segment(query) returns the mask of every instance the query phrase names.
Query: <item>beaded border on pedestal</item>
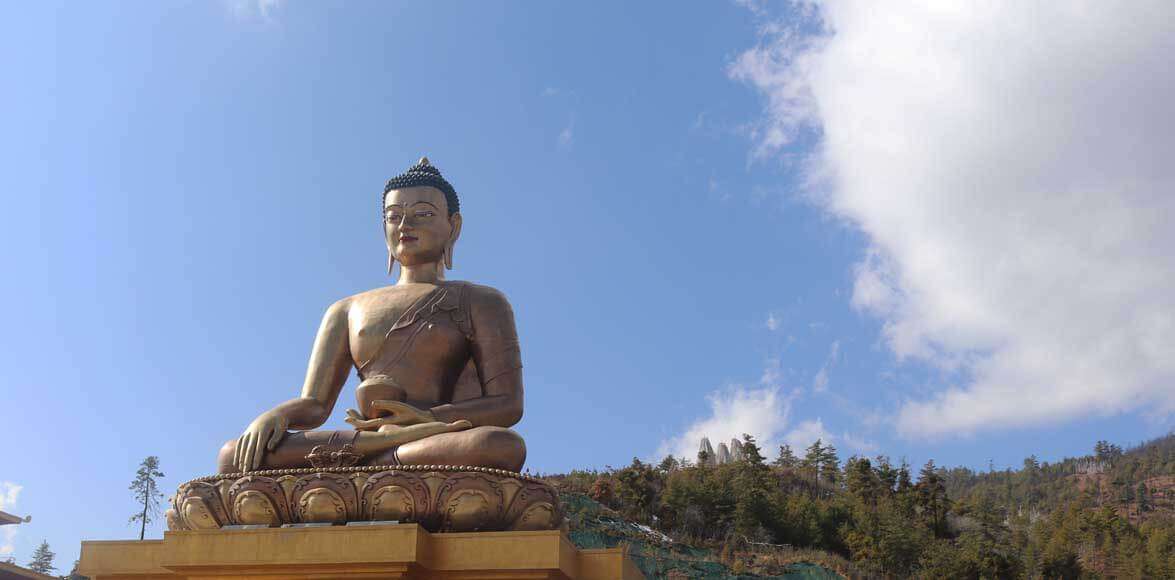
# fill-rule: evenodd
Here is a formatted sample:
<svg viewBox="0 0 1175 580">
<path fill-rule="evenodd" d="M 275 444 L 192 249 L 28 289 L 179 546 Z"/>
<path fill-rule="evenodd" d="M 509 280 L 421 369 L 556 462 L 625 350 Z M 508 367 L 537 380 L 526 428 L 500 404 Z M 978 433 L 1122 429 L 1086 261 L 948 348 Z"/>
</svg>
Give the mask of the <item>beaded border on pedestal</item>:
<svg viewBox="0 0 1175 580">
<path fill-rule="evenodd" d="M 311 467 L 253 471 L 213 475 L 196 478 L 188 481 L 184 485 L 201 482 L 207 483 L 250 476 L 259 476 L 272 477 L 288 475 L 307 475 L 317 473 L 353 473 L 395 471 L 426 472 L 474 472 L 483 473 L 537 483 L 546 483 L 539 478 L 521 473 L 489 467 L 442 465 L 369 465 L 362 466 L 319 468 Z"/>
</svg>

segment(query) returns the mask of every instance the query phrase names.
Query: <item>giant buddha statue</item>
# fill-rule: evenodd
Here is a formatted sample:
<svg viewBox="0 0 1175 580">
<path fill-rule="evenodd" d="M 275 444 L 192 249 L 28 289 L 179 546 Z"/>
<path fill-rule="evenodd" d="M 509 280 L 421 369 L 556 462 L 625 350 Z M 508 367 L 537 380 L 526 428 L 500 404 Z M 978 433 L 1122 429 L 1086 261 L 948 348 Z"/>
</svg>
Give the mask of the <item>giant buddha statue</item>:
<svg viewBox="0 0 1175 580">
<path fill-rule="evenodd" d="M 173 497 L 166 517 L 170 530 L 213 530 L 236 526 L 276 526 L 414 522 L 431 531 L 535 530 L 557 528 L 563 517 L 557 492 L 544 481 L 519 473 L 527 455 L 524 441 L 510 428 L 520 420 L 524 406 L 519 344 L 510 305 L 501 293 L 485 286 L 443 279 L 445 270 L 450 269 L 463 222 L 456 190 L 425 157 L 385 184 L 381 206 L 389 276 L 398 268 L 397 283 L 339 300 L 327 309 L 315 340 L 301 394 L 262 413 L 219 451 L 219 473 L 184 482 Z M 353 367 L 358 372 L 357 408 L 346 411 L 351 430 L 319 430 L 331 414 Z"/>
<path fill-rule="evenodd" d="M 360 465 L 406 466 L 417 465 L 460 465 L 520 471 L 526 456 L 524 441 L 511 427 L 520 420 L 524 408 L 520 352 L 511 307 L 503 294 L 490 287 L 444 279 L 444 270 L 452 268 L 455 246 L 461 232 L 462 217 L 456 190 L 424 157 L 417 164 L 387 182 L 383 192 L 382 214 L 389 276 L 399 264 L 396 284 L 344 298 L 327 308 L 313 346 L 301 394 L 257 416 L 239 438 L 226 442 L 219 454 L 219 472 L 230 473 L 309 467 L 312 450 L 346 447 Z M 317 430 L 329 417 L 353 367 L 361 380 L 356 392 L 357 408 L 346 411 L 351 430 Z"/>
</svg>

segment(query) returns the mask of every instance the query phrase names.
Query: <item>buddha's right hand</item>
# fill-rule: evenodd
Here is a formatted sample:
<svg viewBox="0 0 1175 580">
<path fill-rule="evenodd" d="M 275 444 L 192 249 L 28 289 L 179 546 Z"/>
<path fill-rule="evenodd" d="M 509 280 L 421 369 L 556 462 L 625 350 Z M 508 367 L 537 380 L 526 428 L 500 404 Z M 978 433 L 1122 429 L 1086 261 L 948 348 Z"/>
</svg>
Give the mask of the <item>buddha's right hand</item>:
<svg viewBox="0 0 1175 580">
<path fill-rule="evenodd" d="M 284 437 L 289 426 L 289 419 L 282 414 L 269 411 L 257 417 L 247 428 L 238 440 L 235 452 L 234 463 L 242 472 L 256 470 L 260 468 L 265 452 L 274 450 L 278 444 Z"/>
</svg>

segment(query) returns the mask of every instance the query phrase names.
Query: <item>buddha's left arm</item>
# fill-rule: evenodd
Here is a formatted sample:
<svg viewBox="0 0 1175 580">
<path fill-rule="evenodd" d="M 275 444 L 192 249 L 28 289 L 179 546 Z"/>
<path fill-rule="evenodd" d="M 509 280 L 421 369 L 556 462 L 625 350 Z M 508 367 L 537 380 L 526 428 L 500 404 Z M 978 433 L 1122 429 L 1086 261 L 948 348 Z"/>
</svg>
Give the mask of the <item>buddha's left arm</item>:
<svg viewBox="0 0 1175 580">
<path fill-rule="evenodd" d="M 450 422 L 465 418 L 475 426 L 492 426 L 509 427 L 520 421 L 523 411 L 523 389 L 520 350 L 512 310 L 504 295 L 495 290 L 482 287 L 467 288 L 473 335 L 472 355 L 484 395 L 482 397 L 434 407 L 430 410 L 439 421 Z"/>
</svg>

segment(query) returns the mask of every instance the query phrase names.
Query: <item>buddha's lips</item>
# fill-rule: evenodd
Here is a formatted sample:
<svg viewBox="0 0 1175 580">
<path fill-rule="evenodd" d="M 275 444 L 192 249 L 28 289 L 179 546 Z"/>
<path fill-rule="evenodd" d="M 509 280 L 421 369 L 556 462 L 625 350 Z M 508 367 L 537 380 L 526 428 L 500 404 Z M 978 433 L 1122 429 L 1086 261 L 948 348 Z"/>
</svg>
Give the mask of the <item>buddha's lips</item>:
<svg viewBox="0 0 1175 580">
<path fill-rule="evenodd" d="M 402 242 L 413 242 L 418 240 L 418 238 L 411 236 L 403 235 L 398 239 Z"/>
</svg>

